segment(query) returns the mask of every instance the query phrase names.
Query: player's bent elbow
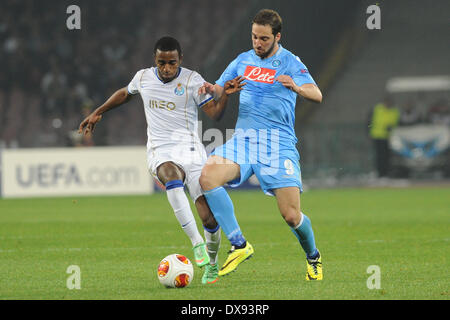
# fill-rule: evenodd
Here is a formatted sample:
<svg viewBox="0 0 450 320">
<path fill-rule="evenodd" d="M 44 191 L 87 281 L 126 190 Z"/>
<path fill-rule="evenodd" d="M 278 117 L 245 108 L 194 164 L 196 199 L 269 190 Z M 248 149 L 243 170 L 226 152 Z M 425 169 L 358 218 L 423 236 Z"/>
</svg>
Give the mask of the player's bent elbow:
<svg viewBox="0 0 450 320">
<path fill-rule="evenodd" d="M 322 101 L 322 94 L 319 88 L 317 86 L 316 89 L 314 93 L 314 98 L 312 99 L 314 102 L 321 103 Z"/>
<path fill-rule="evenodd" d="M 209 102 L 204 106 L 203 105 L 203 110 L 209 118 L 215 121 L 219 121 L 222 117 L 223 116 L 223 112 L 220 109 L 217 104 L 214 100 L 212 100 Z"/>
<path fill-rule="evenodd" d="M 218 121 L 220 121 L 223 117 L 224 113 L 222 112 L 218 112 L 220 113 L 215 114 L 213 120 Z"/>
<path fill-rule="evenodd" d="M 319 93 L 319 94 L 316 101 L 317 103 L 321 103 L 323 98 L 321 93 Z"/>
<path fill-rule="evenodd" d="M 317 103 L 321 103 L 322 101 L 322 94 L 320 89 L 314 84 L 303 84 L 305 85 L 299 87 L 299 89 L 295 90 L 298 94 L 302 96 L 306 99 L 313 102 Z"/>
<path fill-rule="evenodd" d="M 209 118 L 215 121 L 219 121 L 222 117 L 222 115 L 218 112 L 209 112 L 211 113 L 207 114 Z"/>
<path fill-rule="evenodd" d="M 304 97 L 309 101 L 310 101 L 314 103 L 321 103 L 322 101 L 322 96 L 320 95 L 321 96 L 307 97 L 308 98 Z"/>
</svg>

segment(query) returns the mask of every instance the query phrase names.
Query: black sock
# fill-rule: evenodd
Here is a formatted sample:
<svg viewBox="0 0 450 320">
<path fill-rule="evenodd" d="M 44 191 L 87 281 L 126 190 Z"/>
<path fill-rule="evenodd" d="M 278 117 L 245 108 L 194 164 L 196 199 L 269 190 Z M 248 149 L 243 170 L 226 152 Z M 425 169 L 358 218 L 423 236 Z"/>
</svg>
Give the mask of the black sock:
<svg viewBox="0 0 450 320">
<path fill-rule="evenodd" d="M 247 243 L 247 241 L 244 242 L 244 243 L 239 246 L 234 246 L 236 250 L 237 249 L 241 249 L 245 247 Z"/>
</svg>

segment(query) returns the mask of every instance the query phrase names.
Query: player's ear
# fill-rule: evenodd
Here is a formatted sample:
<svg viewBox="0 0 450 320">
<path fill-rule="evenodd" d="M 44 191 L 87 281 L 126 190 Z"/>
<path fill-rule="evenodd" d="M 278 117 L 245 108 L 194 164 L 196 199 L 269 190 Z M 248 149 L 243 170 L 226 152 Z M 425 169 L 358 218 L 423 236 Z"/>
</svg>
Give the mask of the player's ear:
<svg viewBox="0 0 450 320">
<path fill-rule="evenodd" d="M 278 43 L 281 39 L 281 34 L 282 33 L 278 32 L 275 37 L 275 39 Z"/>
<path fill-rule="evenodd" d="M 183 53 L 179 54 L 179 64 L 181 64 L 183 59 L 183 54 L 181 54 Z"/>
</svg>

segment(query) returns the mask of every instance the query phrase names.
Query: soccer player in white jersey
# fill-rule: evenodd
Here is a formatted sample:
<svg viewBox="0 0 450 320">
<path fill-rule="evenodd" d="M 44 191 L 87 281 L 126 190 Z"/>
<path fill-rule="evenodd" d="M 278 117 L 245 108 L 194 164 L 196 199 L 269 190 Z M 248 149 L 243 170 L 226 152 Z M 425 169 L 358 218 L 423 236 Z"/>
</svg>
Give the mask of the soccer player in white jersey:
<svg viewBox="0 0 450 320">
<path fill-rule="evenodd" d="M 197 266 L 201 267 L 206 266 L 201 282 L 205 284 L 217 282 L 218 276 L 217 256 L 220 243 L 220 229 L 203 195 L 199 182 L 200 173 L 207 158 L 205 149 L 197 133 L 198 108 L 202 109 L 210 118 L 217 120 L 221 119 L 229 95 L 243 89 L 243 77 L 238 77 L 226 83 L 223 98 L 216 102 L 209 94 L 199 95 L 198 90 L 205 81 L 197 72 L 181 67 L 182 53 L 179 42 L 171 37 L 163 37 L 156 42 L 154 49 L 154 59 L 156 66 L 138 71 L 128 86 L 118 90 L 104 103 L 83 120 L 79 127 L 79 132 L 93 132 L 95 125 L 102 119 L 102 114 L 129 101 L 136 95 L 141 94 L 148 126 L 147 132 L 148 138 L 147 149 L 148 167 L 153 176 L 165 186 L 167 197 L 182 228 L 191 241 Z M 206 244 L 199 232 L 183 187 L 186 186 L 202 221 Z"/>
</svg>

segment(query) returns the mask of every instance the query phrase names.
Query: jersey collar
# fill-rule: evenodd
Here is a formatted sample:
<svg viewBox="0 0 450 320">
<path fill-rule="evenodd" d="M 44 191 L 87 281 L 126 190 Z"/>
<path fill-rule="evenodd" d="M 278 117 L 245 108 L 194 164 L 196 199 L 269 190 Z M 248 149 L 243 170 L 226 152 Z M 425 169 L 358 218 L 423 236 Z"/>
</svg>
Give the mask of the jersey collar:
<svg viewBox="0 0 450 320">
<path fill-rule="evenodd" d="M 283 50 L 282 44 L 278 43 L 278 49 L 274 55 L 269 58 L 262 59 L 257 55 L 256 54 L 254 49 L 252 49 L 253 55 L 257 58 L 262 62 L 267 62 L 272 60 L 279 56 Z"/>
<path fill-rule="evenodd" d="M 157 71 L 158 71 L 156 67 L 154 68 L 154 72 L 158 80 L 162 82 L 164 84 L 170 83 L 171 82 L 176 79 L 180 75 L 182 68 L 180 67 L 179 66 L 177 74 L 171 81 L 164 83 L 164 82 L 159 76 Z"/>
</svg>

